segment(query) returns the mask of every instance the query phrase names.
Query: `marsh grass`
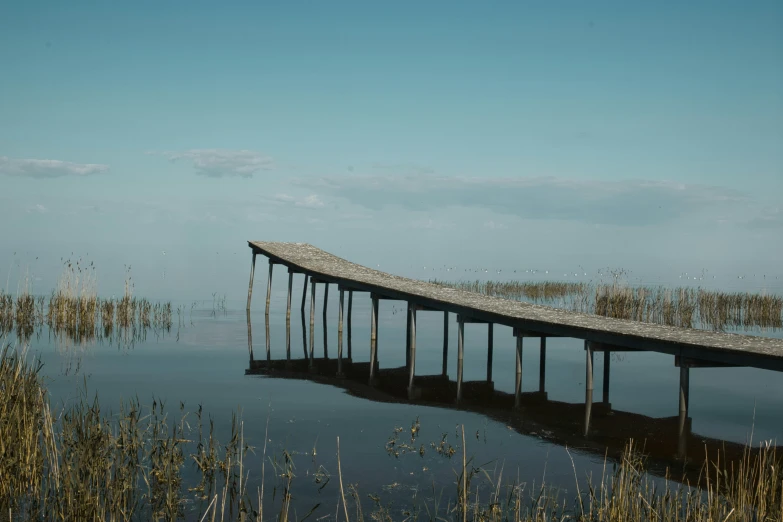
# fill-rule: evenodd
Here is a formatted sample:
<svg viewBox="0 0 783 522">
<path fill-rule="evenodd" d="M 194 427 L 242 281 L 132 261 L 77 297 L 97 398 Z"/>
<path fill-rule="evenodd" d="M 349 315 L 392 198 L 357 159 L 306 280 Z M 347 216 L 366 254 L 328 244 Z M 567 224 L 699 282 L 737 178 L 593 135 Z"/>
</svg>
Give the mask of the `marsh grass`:
<svg viewBox="0 0 783 522">
<path fill-rule="evenodd" d="M 431 280 L 432 283 L 486 295 L 550 305 L 572 311 L 594 314 L 609 317 L 690 328 L 701 328 L 717 330 L 765 328 L 783 328 L 783 297 L 775 295 L 746 293 L 740 292 L 732 293 L 685 287 L 672 288 L 639 286 L 635 287 L 622 284 L 616 280 L 610 284 L 575 283 L 550 281 L 540 282 L 451 281 Z"/>
<path fill-rule="evenodd" d="M 210 419 L 206 431 L 201 407 L 192 415 L 180 403 L 178 415 L 172 415 L 162 402 L 154 401 L 151 408 L 142 407 L 137 398 L 121 403 L 117 414 L 103 412 L 96 397 L 90 402 L 85 394 L 56 414 L 50 409 L 38 362 L 28 363 L 26 354 L 5 346 L 0 365 L 0 512 L 10 520 L 272 520 L 304 520 L 316 512 L 318 520 L 325 516 L 319 505 L 294 506 L 294 490 L 297 474 L 291 452 L 267 455 L 265 433 L 262 462 L 270 461 L 276 483 L 266 491 L 263 484 L 250 493 L 247 457 L 254 449 L 247 443 L 240 415 L 232 416 L 229 439 L 222 444 L 214 437 L 214 422 Z M 606 460 L 602 477 L 580 477 L 574 466 L 576 493 L 568 496 L 544 483 L 528 485 L 487 464 L 477 466 L 469 454 L 463 429 L 455 435 L 460 449 L 437 452 L 445 459 L 457 458 L 453 495 L 433 484 L 431 494 L 414 492 L 412 497 L 385 502 L 377 495 L 361 495 L 357 484 L 344 486 L 337 445 L 337 485 L 332 488 L 336 503 L 335 519 L 386 521 L 396 520 L 513 521 L 692 521 L 780 521 L 783 516 L 783 482 L 775 446 L 763 443 L 757 451 L 748 447 L 740 463 L 706 459 L 703 471 L 706 487 L 693 487 L 646 474 L 645 459 L 635 443 L 629 442 L 621 460 L 613 464 Z M 418 441 L 420 424 L 417 418 L 411 426 L 410 442 L 399 441 L 403 428 L 396 429 L 386 448 L 397 458 L 406 453 L 412 458 L 423 456 L 426 446 Z M 320 464 L 313 478 L 319 494 L 329 484 L 330 472 Z M 263 516 L 263 504 L 274 506 L 276 512 Z M 430 448 L 453 447 L 444 439 Z"/>
<path fill-rule="evenodd" d="M 20 340 L 28 340 L 36 330 L 47 325 L 57 341 L 67 347 L 86 344 L 101 340 L 128 344 L 145 339 L 146 331 L 169 332 L 172 326 L 172 306 L 170 302 L 154 303 L 133 296 L 134 285 L 128 266 L 123 295 L 118 298 L 98 298 L 97 272 L 94 263 L 87 264 L 80 260 L 74 261 L 66 260 L 57 286 L 48 297 L 33 295 L 28 277 L 23 280 L 15 296 L 6 292 L 0 292 L 0 333 L 6 334 L 15 329 Z"/>
</svg>

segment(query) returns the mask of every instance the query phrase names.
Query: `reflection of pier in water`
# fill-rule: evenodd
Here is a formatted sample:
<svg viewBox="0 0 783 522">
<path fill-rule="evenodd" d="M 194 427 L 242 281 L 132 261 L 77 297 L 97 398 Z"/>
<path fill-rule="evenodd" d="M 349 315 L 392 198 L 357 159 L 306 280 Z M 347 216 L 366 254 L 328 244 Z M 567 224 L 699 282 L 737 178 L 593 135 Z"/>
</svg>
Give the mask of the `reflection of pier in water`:
<svg viewBox="0 0 783 522">
<path fill-rule="evenodd" d="M 745 450 L 744 445 L 692 433 L 690 417 L 683 423 L 679 416 L 656 418 L 630 412 L 613 410 L 609 401 L 609 372 L 604 374 L 601 402 L 592 405 L 590 414 L 585 414 L 586 404 L 548 400 L 544 379 L 539 378 L 539 391 L 508 393 L 494 389 L 490 373 L 487 380 L 458 382 L 449 378 L 446 370 L 436 375 L 416 375 L 412 393 L 409 378 L 409 367 L 380 368 L 376 358 L 373 383 L 367 383 L 370 362 L 354 363 L 350 357 L 340 359 L 328 357 L 328 337 L 324 335 L 323 356 L 315 357 L 312 334 L 308 348 L 304 309 L 302 315 L 304 358 L 290 357 L 290 317 L 288 318 L 286 359 L 272 359 L 269 338 L 269 315 L 265 316 L 266 356 L 258 359 L 253 351 L 251 317 L 247 312 L 249 361 L 246 375 L 265 375 L 280 378 L 307 380 L 344 389 L 352 395 L 373 401 L 416 404 L 476 412 L 503 423 L 524 435 L 535 436 L 552 443 L 578 449 L 602 457 L 619 458 L 629 440 L 634 440 L 644 450 L 651 471 L 662 473 L 668 469 L 693 481 L 698 480 L 705 453 L 712 459 L 720 455 L 721 460 L 740 461 Z M 696 457 L 682 460 L 687 447 L 698 448 Z M 542 363 L 540 377 L 546 374 Z M 516 382 L 516 390 L 520 390 L 522 383 Z"/>
</svg>

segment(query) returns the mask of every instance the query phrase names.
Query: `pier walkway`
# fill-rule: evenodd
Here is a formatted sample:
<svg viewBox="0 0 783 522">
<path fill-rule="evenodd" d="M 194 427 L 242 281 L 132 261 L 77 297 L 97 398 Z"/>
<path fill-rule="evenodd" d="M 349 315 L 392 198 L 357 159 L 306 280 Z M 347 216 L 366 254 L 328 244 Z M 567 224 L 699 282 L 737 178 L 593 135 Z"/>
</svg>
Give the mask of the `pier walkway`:
<svg viewBox="0 0 783 522">
<path fill-rule="evenodd" d="M 339 293 L 338 338 L 336 374 L 343 375 L 343 342 L 344 293 L 348 291 L 348 354 L 347 361 L 351 361 L 351 310 L 354 292 L 368 292 L 371 298 L 371 321 L 369 383 L 373 383 L 377 375 L 377 327 L 378 301 L 383 299 L 406 301 L 408 306 L 406 346 L 406 365 L 409 375 L 409 395 L 416 396 L 416 311 L 438 311 L 444 313 L 443 376 L 446 372 L 448 356 L 448 313 L 454 313 L 458 324 L 456 394 L 456 403 L 462 399 L 463 335 L 465 323 L 484 323 L 488 325 L 487 365 L 487 382 L 492 383 L 493 324 L 512 327 L 517 344 L 516 383 L 516 406 L 520 405 L 523 338 L 540 338 L 540 393 L 545 394 L 546 337 L 566 337 L 584 340 L 586 356 L 585 435 L 589 428 L 593 389 L 593 356 L 595 352 L 604 352 L 603 401 L 608 404 L 610 351 L 650 351 L 673 355 L 675 365 L 680 368 L 680 434 L 688 425 L 689 369 L 699 367 L 746 366 L 783 372 L 783 339 L 778 339 L 652 324 L 568 311 L 540 305 L 488 296 L 389 274 L 347 261 L 308 244 L 250 241 L 252 260 L 247 307 L 249 313 L 251 303 L 256 255 L 268 257 L 269 267 L 266 300 L 266 315 L 269 311 L 274 264 L 288 268 L 287 319 L 290 325 L 293 275 L 301 273 L 305 278 L 301 307 L 304 314 L 308 277 L 310 284 L 310 360 L 314 361 L 313 327 L 315 320 L 316 284 L 323 284 L 325 304 L 330 284 L 337 284 Z M 287 353 L 290 359 L 290 326 L 287 335 Z"/>
</svg>

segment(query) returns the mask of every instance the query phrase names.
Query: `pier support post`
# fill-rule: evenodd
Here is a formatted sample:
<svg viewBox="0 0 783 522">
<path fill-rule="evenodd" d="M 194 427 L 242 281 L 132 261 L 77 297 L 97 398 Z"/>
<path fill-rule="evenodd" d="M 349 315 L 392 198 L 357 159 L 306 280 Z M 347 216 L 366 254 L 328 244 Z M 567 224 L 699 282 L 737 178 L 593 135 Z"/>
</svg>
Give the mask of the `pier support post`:
<svg viewBox="0 0 783 522">
<path fill-rule="evenodd" d="M 271 361 L 271 350 L 270 327 L 270 321 L 268 313 L 265 316 L 265 333 L 266 349 L 267 367 L 269 368 Z"/>
<path fill-rule="evenodd" d="M 301 315 L 301 325 L 302 329 L 303 347 L 303 354 L 305 360 L 309 360 L 307 346 L 307 332 L 305 312 L 302 308 Z"/>
<path fill-rule="evenodd" d="M 586 365 L 585 390 L 585 408 L 584 431 L 584 436 L 587 437 L 589 430 L 589 426 L 591 417 L 591 413 L 593 394 L 593 348 L 590 341 L 585 341 Z"/>
<path fill-rule="evenodd" d="M 312 278 L 310 278 L 311 284 L 310 313 L 309 347 L 310 369 L 315 370 L 314 361 L 314 335 L 315 313 L 316 281 Z"/>
<path fill-rule="evenodd" d="M 248 344 L 250 366 L 248 367 L 252 367 L 252 363 L 254 359 L 252 337 L 252 326 L 251 322 L 250 309 L 246 310 L 247 322 Z"/>
<path fill-rule="evenodd" d="M 339 290 L 338 319 L 338 346 L 337 375 L 340 378 L 344 377 L 344 374 L 342 366 L 343 354 L 343 315 L 344 295 L 344 291 L 341 287 Z"/>
<path fill-rule="evenodd" d="M 546 337 L 542 336 L 540 340 L 540 351 L 539 374 L 539 393 L 545 396 L 546 392 L 546 349 L 547 351 L 546 342 Z"/>
<path fill-rule="evenodd" d="M 256 255 L 257 255 L 255 251 L 253 251 L 252 256 L 251 268 L 249 284 L 248 292 L 247 307 L 248 312 L 251 306 L 252 293 L 253 287 L 254 275 L 254 271 L 256 260 Z"/>
<path fill-rule="evenodd" d="M 327 309 L 328 297 L 329 283 L 325 281 L 324 286 L 324 297 L 322 317 L 323 326 L 324 346 L 324 359 L 328 359 L 328 336 Z"/>
<path fill-rule="evenodd" d="M 377 353 L 377 340 L 378 318 L 378 298 L 374 293 L 371 297 L 371 335 L 370 342 L 371 346 L 370 367 L 370 385 L 374 385 L 376 377 Z"/>
<path fill-rule="evenodd" d="M 457 318 L 458 324 L 458 350 L 457 373 L 457 388 L 456 399 L 457 403 L 461 402 L 463 393 L 462 387 L 463 381 L 463 371 L 464 349 L 464 320 L 462 316 L 458 314 Z"/>
<path fill-rule="evenodd" d="M 408 313 L 410 326 L 408 331 L 409 335 L 409 372 L 408 395 L 409 399 L 414 399 L 414 384 L 416 355 L 416 306 L 409 303 L 408 306 Z"/>
<path fill-rule="evenodd" d="M 493 323 L 488 323 L 488 341 L 487 364 L 487 382 L 492 383 L 493 358 L 494 338 L 494 327 Z"/>
<path fill-rule="evenodd" d="M 687 426 L 688 418 L 689 396 L 689 367 L 683 364 L 680 368 L 679 401 L 679 412 L 678 435 L 678 458 L 685 458 L 686 454 L 686 444 L 688 431 Z"/>
<path fill-rule="evenodd" d="M 406 331 L 406 368 L 410 367 L 411 353 L 411 304 L 409 301 L 407 304 Z"/>
<path fill-rule="evenodd" d="M 324 294 L 323 311 L 322 316 L 324 325 L 325 324 L 327 323 L 327 309 L 328 299 L 329 283 L 324 283 Z"/>
<path fill-rule="evenodd" d="M 603 356 L 604 356 L 603 367 L 603 377 L 602 398 L 602 402 L 605 406 L 610 404 L 610 374 L 611 356 L 611 352 L 605 349 Z"/>
<path fill-rule="evenodd" d="M 304 273 L 304 280 L 302 298 L 301 305 L 301 309 L 303 315 L 305 312 L 306 300 L 308 281 L 308 275 Z"/>
<path fill-rule="evenodd" d="M 273 270 L 274 264 L 270 259 L 269 264 L 268 279 L 267 286 L 266 301 L 265 314 L 269 316 L 271 296 L 272 282 Z"/>
<path fill-rule="evenodd" d="M 352 360 L 352 311 L 353 291 L 349 289 L 348 296 L 347 325 L 347 356 L 349 360 Z"/>
<path fill-rule="evenodd" d="M 515 385 L 515 400 L 514 407 L 517 409 L 521 408 L 522 377 L 523 347 L 523 343 L 524 337 L 519 335 L 516 339 L 516 362 Z"/>
<path fill-rule="evenodd" d="M 443 346 L 442 371 L 442 376 L 446 377 L 448 374 L 448 345 L 449 327 L 448 320 L 449 312 L 444 310 L 444 323 Z"/>
<path fill-rule="evenodd" d="M 291 345 L 291 312 L 292 296 L 293 276 L 293 272 L 289 269 L 287 300 L 286 321 L 286 358 L 287 364 L 290 364 L 291 352 L 290 353 Z"/>
</svg>

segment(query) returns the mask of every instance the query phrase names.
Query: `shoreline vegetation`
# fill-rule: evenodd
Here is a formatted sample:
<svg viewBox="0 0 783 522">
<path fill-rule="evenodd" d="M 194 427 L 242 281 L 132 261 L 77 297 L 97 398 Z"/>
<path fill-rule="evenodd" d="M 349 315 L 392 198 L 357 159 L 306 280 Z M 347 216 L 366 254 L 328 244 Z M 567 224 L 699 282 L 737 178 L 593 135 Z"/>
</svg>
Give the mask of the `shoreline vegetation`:
<svg viewBox="0 0 783 522">
<path fill-rule="evenodd" d="M 221 444 L 215 437 L 213 420 L 205 421 L 202 409 L 189 413 L 181 402 L 178 416 L 156 401 L 148 408 L 136 398 L 121 402 L 118 414 L 103 413 L 96 397 L 91 403 L 85 395 L 54 412 L 40 374 L 41 362 L 28 362 L 25 351 L 6 345 L 0 354 L 0 512 L 10 520 L 257 520 L 303 520 L 311 515 L 318 520 L 335 512 L 335 520 L 378 521 L 407 520 L 544 522 L 549 521 L 780 521 L 783 516 L 783 480 L 775 445 L 763 442 L 757 451 L 748 446 L 741 462 L 728 462 L 717 454 L 705 460 L 703 472 L 705 487 L 682 485 L 672 475 L 659 480 L 646 473 L 644 454 L 632 440 L 618 463 L 605 462 L 603 476 L 582 478 L 574 467 L 576 494 L 569 497 L 544 484 L 530 485 L 514 481 L 514 475 L 476 465 L 468 456 L 464 432 L 452 444 L 445 438 L 428 446 L 418 441 L 419 419 L 410 426 L 410 442 L 398 427 L 382 449 L 394 456 L 407 453 L 413 458 L 431 450 L 452 461 L 456 479 L 453 487 L 432 485 L 387 502 L 372 493 L 362 492 L 341 472 L 339 438 L 335 444 L 336 468 L 329 470 L 320 465 L 314 474 L 297 471 L 292 454 L 285 450 L 267 451 L 268 432 L 262 449 L 249 445 L 263 434 L 246 437 L 240 414 L 232 415 L 229 439 Z M 332 480 L 331 499 L 312 506 L 297 501 L 298 491 L 309 486 L 320 491 Z M 261 485 L 249 486 L 251 470 L 256 482 Z M 261 462 L 260 470 L 249 465 L 248 461 Z"/>
<path fill-rule="evenodd" d="M 571 311 L 672 326 L 718 330 L 783 329 L 783 296 L 743 292 L 732 293 L 688 287 L 669 288 L 661 286 L 629 286 L 618 282 L 610 283 L 584 283 L 547 281 L 543 282 L 447 281 L 432 279 L 430 283 L 486 295 L 547 305 Z"/>
</svg>

